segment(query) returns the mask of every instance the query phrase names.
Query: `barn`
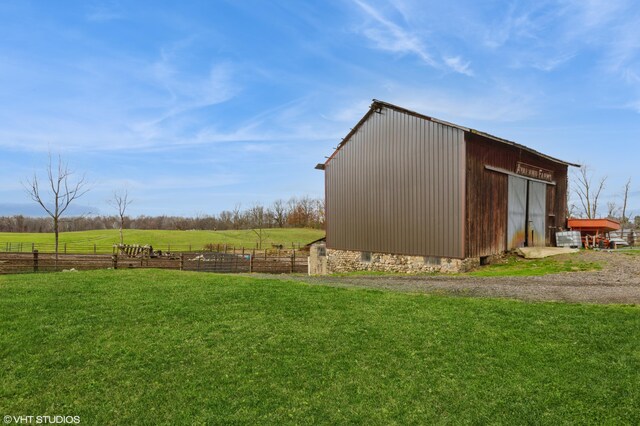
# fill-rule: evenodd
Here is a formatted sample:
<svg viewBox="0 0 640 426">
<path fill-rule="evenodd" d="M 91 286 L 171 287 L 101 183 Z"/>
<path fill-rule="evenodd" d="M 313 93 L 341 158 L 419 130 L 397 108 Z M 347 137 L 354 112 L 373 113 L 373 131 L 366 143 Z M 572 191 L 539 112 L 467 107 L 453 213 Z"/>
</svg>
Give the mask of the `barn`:
<svg viewBox="0 0 640 426">
<path fill-rule="evenodd" d="M 342 141 L 326 161 L 316 166 L 325 173 L 326 231 L 326 250 L 330 270 L 386 270 L 401 271 L 460 270 L 472 265 L 489 261 L 493 256 L 518 247 L 554 245 L 556 231 L 565 228 L 567 207 L 568 167 L 578 165 L 566 162 L 505 139 L 431 117 L 385 102 L 373 100 L 369 110 Z"/>
</svg>

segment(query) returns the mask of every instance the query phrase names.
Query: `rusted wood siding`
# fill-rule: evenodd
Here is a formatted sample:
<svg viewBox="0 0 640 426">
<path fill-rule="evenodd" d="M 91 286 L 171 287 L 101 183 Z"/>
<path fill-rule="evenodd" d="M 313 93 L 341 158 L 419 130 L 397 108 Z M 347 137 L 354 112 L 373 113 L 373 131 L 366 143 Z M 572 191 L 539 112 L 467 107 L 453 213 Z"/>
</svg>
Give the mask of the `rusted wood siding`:
<svg viewBox="0 0 640 426">
<path fill-rule="evenodd" d="M 549 229 L 549 226 L 565 227 L 566 217 L 567 166 L 544 158 L 522 149 L 505 145 L 480 135 L 465 132 L 466 148 L 466 196 L 465 257 L 478 257 L 499 253 L 507 249 L 507 214 L 508 175 L 485 169 L 487 165 L 514 172 L 518 161 L 552 171 L 556 186 L 547 185 L 546 200 L 546 244 L 552 246 L 555 242 L 555 229 Z"/>
<path fill-rule="evenodd" d="M 494 156 L 499 155 L 500 151 L 492 148 L 489 144 L 477 143 L 473 137 L 470 142 L 468 139 L 466 145 L 467 157 L 466 184 L 466 211 L 467 219 L 465 228 L 466 250 L 466 257 L 479 257 L 502 252 L 506 250 L 506 246 L 508 199 L 508 175 L 489 171 L 485 169 L 485 164 L 493 164 Z"/>
<path fill-rule="evenodd" d="M 327 246 L 334 249 L 413 255 L 464 258 L 465 190 L 464 172 L 465 162 L 464 131 L 389 108 L 382 108 L 379 113 L 372 113 L 325 165 L 326 188 Z"/>
</svg>

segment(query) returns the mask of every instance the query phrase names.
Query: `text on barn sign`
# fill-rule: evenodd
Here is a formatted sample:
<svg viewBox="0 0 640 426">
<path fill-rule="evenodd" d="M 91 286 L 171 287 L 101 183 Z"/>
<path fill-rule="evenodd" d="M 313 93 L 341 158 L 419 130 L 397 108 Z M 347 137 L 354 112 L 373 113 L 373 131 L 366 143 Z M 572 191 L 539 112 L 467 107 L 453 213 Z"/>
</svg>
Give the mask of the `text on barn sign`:
<svg viewBox="0 0 640 426">
<path fill-rule="evenodd" d="M 535 166 L 520 162 L 518 162 L 516 168 L 516 174 L 523 175 L 532 178 L 546 181 L 551 182 L 553 181 L 553 172 L 549 170 L 543 169 Z"/>
</svg>

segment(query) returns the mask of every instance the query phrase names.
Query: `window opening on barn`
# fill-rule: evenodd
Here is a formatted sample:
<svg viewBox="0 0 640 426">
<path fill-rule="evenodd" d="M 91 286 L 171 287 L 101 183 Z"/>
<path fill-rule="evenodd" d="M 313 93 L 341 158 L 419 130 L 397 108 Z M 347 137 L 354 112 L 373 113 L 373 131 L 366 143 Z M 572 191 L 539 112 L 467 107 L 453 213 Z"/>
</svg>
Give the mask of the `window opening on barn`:
<svg viewBox="0 0 640 426">
<path fill-rule="evenodd" d="M 437 266 L 441 265 L 441 259 L 440 257 L 432 256 L 425 256 L 423 260 L 424 260 L 424 264 L 428 266 Z"/>
<path fill-rule="evenodd" d="M 361 251 L 360 261 L 363 262 L 370 263 L 372 258 L 371 253 L 372 252 L 367 252 L 363 251 L 362 253 Z"/>
</svg>

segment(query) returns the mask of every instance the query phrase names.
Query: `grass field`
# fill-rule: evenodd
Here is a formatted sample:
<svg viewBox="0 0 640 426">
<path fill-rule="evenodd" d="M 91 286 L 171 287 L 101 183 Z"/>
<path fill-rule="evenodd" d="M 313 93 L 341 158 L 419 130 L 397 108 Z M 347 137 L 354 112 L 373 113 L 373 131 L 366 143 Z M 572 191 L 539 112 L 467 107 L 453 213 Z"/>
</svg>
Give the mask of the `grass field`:
<svg viewBox="0 0 640 426">
<path fill-rule="evenodd" d="M 470 276 L 494 277 L 505 276 L 539 276 L 549 274 L 564 272 L 572 272 L 602 270 L 602 266 L 598 263 L 594 262 L 587 262 L 582 260 L 576 259 L 574 255 L 569 256 L 569 259 L 564 258 L 550 257 L 542 259 L 526 259 L 513 255 L 506 258 L 504 263 L 498 263 L 484 266 L 477 270 L 464 274 Z"/>
<path fill-rule="evenodd" d="M 264 279 L 156 270 L 105 271 L 0 277 L 0 415 L 80 415 L 82 424 L 115 424 L 308 423 L 419 424 L 444 423 L 559 424 L 639 424 L 640 411 L 640 307 L 537 303 L 343 289 Z"/>
<path fill-rule="evenodd" d="M 207 244 L 225 244 L 236 247 L 255 248 L 258 239 L 255 233 L 250 230 L 204 231 L 134 230 L 124 230 L 124 239 L 126 244 L 151 244 L 154 248 L 165 250 L 170 246 L 172 250 L 188 250 L 190 244 L 195 251 L 201 249 Z M 91 230 L 93 231 L 72 232 L 60 233 L 61 251 L 66 243 L 68 252 L 83 252 L 92 251 L 95 243 L 98 252 L 112 252 L 112 245 L 119 242 L 119 230 Z M 271 243 L 280 244 L 290 248 L 292 243 L 304 245 L 324 236 L 324 230 L 303 228 L 263 229 L 263 247 L 271 247 Z M 0 250 L 6 249 L 7 243 L 11 243 L 14 251 L 19 247 L 17 243 L 23 243 L 22 251 L 30 251 L 32 243 L 42 251 L 51 250 L 54 243 L 54 235 L 47 233 L 0 233 Z"/>
</svg>

